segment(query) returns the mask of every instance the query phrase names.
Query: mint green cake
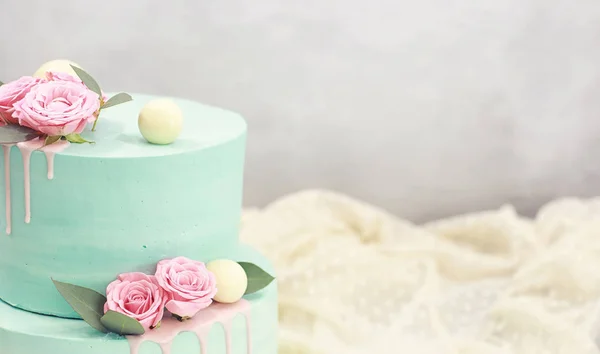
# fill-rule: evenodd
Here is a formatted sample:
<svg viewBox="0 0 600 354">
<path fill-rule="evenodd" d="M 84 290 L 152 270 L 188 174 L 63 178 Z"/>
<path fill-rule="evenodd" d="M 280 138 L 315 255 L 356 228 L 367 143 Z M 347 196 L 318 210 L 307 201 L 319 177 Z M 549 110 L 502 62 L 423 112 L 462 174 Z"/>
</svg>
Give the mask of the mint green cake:
<svg viewBox="0 0 600 354">
<path fill-rule="evenodd" d="M 213 303 L 188 320 L 165 317 L 161 326 L 148 330 L 142 335 L 102 332 L 88 324 L 88 320 L 57 287 L 55 281 L 92 290 L 104 296 L 108 286 L 120 273 L 131 272 L 154 274 L 159 261 L 180 256 L 205 263 L 221 258 L 250 263 L 273 275 L 271 264 L 256 251 L 238 241 L 238 229 L 240 224 L 246 133 L 246 124 L 243 118 L 234 113 L 187 100 L 173 98 L 184 117 L 181 133 L 172 144 L 152 145 L 141 136 L 138 126 L 138 114 L 147 103 L 159 97 L 133 94 L 133 101 L 102 111 L 95 132 L 88 127 L 80 136 L 95 143 L 71 144 L 63 149 L 39 148 L 27 150 L 21 145 L 4 145 L 4 158 L 0 167 L 4 179 L 0 194 L 5 203 L 0 203 L 0 318 L 0 353 L 5 354 L 98 354 L 153 353 L 178 354 L 275 354 L 277 350 L 277 286 L 275 281 L 231 304 Z"/>
</svg>

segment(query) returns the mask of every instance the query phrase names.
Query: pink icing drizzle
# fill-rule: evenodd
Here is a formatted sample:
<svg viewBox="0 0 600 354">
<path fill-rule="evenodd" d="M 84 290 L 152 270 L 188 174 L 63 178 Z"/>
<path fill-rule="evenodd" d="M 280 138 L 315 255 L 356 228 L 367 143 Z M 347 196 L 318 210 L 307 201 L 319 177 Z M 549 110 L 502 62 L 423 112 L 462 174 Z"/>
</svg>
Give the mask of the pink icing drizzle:
<svg viewBox="0 0 600 354">
<path fill-rule="evenodd" d="M 230 318 L 228 319 L 223 321 L 222 324 L 224 329 L 225 335 L 226 352 L 227 354 L 231 353 L 231 325 L 232 319 Z"/>
<path fill-rule="evenodd" d="M 250 303 L 243 299 L 238 302 L 233 304 L 225 304 L 215 303 L 203 310 L 191 319 L 184 322 L 180 322 L 174 319 L 170 318 L 163 320 L 162 325 L 157 329 L 147 331 L 143 336 L 128 336 L 131 354 L 138 354 L 141 344 L 147 341 L 157 343 L 160 347 L 163 354 L 171 354 L 171 345 L 176 336 L 182 332 L 190 332 L 195 333 L 199 341 L 202 354 L 207 354 L 207 345 L 208 335 L 211 327 L 214 323 L 218 322 L 222 324 L 225 332 L 226 344 L 226 354 L 231 354 L 231 323 L 234 317 L 240 314 L 244 315 L 246 319 L 247 341 L 247 353 L 251 354 Z"/>
<path fill-rule="evenodd" d="M 46 155 L 47 167 L 47 178 L 51 181 L 54 177 L 54 159 L 55 153 L 53 152 L 48 151 L 44 151 L 45 157 Z"/>
<path fill-rule="evenodd" d="M 6 227 L 6 232 L 9 236 L 11 233 L 11 190 L 10 186 L 11 184 L 10 180 L 11 176 L 10 171 L 10 152 L 13 145 L 12 144 L 2 145 L 4 154 L 5 184 L 5 196 Z"/>
<path fill-rule="evenodd" d="M 41 151 L 45 153 L 47 164 L 47 178 L 50 180 L 54 178 L 54 158 L 55 154 L 60 152 L 66 149 L 70 144 L 67 140 L 61 140 L 48 146 L 43 147 L 39 149 Z"/>
<path fill-rule="evenodd" d="M 21 152 L 23 161 L 24 177 L 24 186 L 25 208 L 25 223 L 29 223 L 31 218 L 30 203 L 30 158 L 32 153 L 34 149 L 29 146 L 25 145 L 19 145 L 23 143 L 19 143 L 17 146 Z"/>
<path fill-rule="evenodd" d="M 45 140 L 38 138 L 25 142 L 21 142 L 16 144 L 22 155 L 23 160 L 24 178 L 25 212 L 25 222 L 29 223 L 31 219 L 30 192 L 30 161 L 33 151 L 38 150 L 44 152 L 47 162 L 47 175 L 48 179 L 53 179 L 54 173 L 54 157 L 56 153 L 61 151 L 68 147 L 70 143 L 62 140 L 48 146 L 43 146 Z M 10 160 L 10 152 L 13 144 L 5 144 L 3 147 L 4 154 L 5 176 L 6 219 L 7 221 L 6 233 L 11 234 L 11 205 Z"/>
</svg>

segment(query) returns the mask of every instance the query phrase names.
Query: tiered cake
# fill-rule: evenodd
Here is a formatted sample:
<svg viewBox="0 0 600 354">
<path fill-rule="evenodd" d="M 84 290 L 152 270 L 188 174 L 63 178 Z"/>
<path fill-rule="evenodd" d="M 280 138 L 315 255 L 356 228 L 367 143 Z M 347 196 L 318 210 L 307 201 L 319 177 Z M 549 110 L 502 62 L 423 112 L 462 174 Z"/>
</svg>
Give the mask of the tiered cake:
<svg viewBox="0 0 600 354">
<path fill-rule="evenodd" d="M 70 110 L 85 109 L 85 99 L 72 92 L 65 94 L 72 86 L 38 89 L 34 86 L 53 79 L 49 76 L 21 92 L 13 93 L 13 98 L 34 101 L 15 103 L 13 109 L 4 107 L 5 135 L 0 134 L 4 155 L 0 170 L 4 172 L 0 226 L 6 231 L 0 242 L 0 354 L 117 354 L 124 353 L 219 354 L 276 354 L 277 304 L 276 282 L 268 279 L 273 272 L 268 261 L 251 248 L 238 242 L 238 227 L 240 222 L 246 127 L 243 118 L 231 112 L 182 99 L 169 99 L 180 111 L 155 110 L 146 126 L 146 139 L 140 133 L 142 108 L 157 102 L 157 97 L 133 95 L 133 101 L 108 108 L 111 94 L 99 94 L 100 107 L 92 118 L 87 117 L 81 132 L 68 122 Z M 172 143 L 151 144 L 147 139 L 155 140 L 170 129 L 178 138 Z M 169 125 L 169 114 L 183 118 L 182 130 Z M 83 85 L 95 91 L 84 72 L 76 71 Z M 121 95 L 113 104 L 128 101 L 128 95 Z M 2 112 L 2 90 L 0 86 L 0 117 Z"/>
</svg>

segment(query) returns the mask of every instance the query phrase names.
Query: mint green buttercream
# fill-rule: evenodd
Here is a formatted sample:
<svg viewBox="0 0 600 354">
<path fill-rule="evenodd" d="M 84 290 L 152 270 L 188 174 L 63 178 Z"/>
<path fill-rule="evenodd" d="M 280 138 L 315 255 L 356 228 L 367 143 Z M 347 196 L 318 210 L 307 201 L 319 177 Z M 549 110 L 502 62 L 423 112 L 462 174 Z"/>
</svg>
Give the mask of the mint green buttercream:
<svg viewBox="0 0 600 354">
<path fill-rule="evenodd" d="M 238 228 L 240 220 L 246 128 L 244 120 L 237 114 L 185 100 L 175 99 L 182 109 L 184 117 L 183 131 L 176 142 L 168 146 L 152 145 L 144 141 L 137 129 L 137 114 L 144 104 L 154 97 L 134 94 L 134 101 L 108 109 L 101 115 L 96 132 L 86 131 L 82 135 L 96 144 L 73 144 L 55 157 L 54 180 L 47 180 L 46 158 L 42 152 L 35 151 L 31 159 L 31 223 L 25 224 L 23 159 L 16 146 L 11 153 L 12 234 L 0 234 L 0 299 L 11 305 L 28 311 L 65 317 L 78 317 L 55 289 L 50 278 L 92 288 L 104 294 L 105 287 L 120 273 L 135 271 L 154 273 L 155 263 L 164 258 L 183 256 L 203 261 L 219 258 L 237 259 L 246 256 L 238 244 Z M 85 324 L 59 319 L 42 319 L 29 314 L 25 317 L 42 327 L 39 333 L 23 334 L 7 325 L 4 316 L 19 317 L 19 312 L 3 306 L 0 311 L 4 333 L 17 333 L 9 341 L 27 341 L 28 335 L 41 336 L 56 332 L 44 332 L 56 324 L 58 333 L 66 337 L 70 327 L 83 331 Z M 0 231 L 6 226 L 4 203 L 0 203 Z M 27 352 L 48 352 L 53 340 L 48 339 L 39 349 Z M 121 353 L 125 349 L 115 343 L 115 350 L 97 351 L 89 353 Z M 52 351 L 48 353 L 87 352 L 70 350 Z M 92 335 L 94 343 L 101 343 L 102 339 Z M 7 353 L 25 353 L 15 349 Z M 4 198 L 4 187 L 0 194 Z"/>
</svg>

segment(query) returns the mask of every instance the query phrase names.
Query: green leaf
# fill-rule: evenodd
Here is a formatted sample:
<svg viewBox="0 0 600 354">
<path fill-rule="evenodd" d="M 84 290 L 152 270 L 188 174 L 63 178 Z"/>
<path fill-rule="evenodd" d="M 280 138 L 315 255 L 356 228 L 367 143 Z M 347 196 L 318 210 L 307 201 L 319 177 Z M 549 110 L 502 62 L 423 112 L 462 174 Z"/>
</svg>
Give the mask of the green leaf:
<svg viewBox="0 0 600 354">
<path fill-rule="evenodd" d="M 264 288 L 270 284 L 275 278 L 256 265 L 252 263 L 244 262 L 237 262 L 244 270 L 248 279 L 248 283 L 245 295 L 254 293 Z"/>
<path fill-rule="evenodd" d="M 97 330 L 104 333 L 108 332 L 107 328 L 101 323 L 101 318 L 104 314 L 104 306 L 107 300 L 105 296 L 93 290 L 70 284 L 57 281 L 53 279 L 52 280 L 55 286 L 62 296 L 77 313 L 81 316 L 84 321 Z"/>
<path fill-rule="evenodd" d="M 90 75 L 82 69 L 73 65 L 70 65 L 77 75 L 88 88 L 92 91 L 96 93 L 101 97 L 102 93 L 99 85 L 91 75 Z"/>
<path fill-rule="evenodd" d="M 1 80 L 0 82 L 0 86 L 4 85 L 4 84 Z"/>
<path fill-rule="evenodd" d="M 102 105 L 101 109 L 105 109 L 111 107 L 124 103 L 131 101 L 132 101 L 132 97 L 129 94 L 125 93 L 118 93 L 110 98 L 104 105 Z"/>
<path fill-rule="evenodd" d="M 89 141 L 83 138 L 80 134 L 74 133 L 70 134 L 65 136 L 66 140 L 72 143 L 76 143 L 80 144 L 85 143 L 94 143 L 93 141 Z"/>
<path fill-rule="evenodd" d="M 50 145 L 60 140 L 61 140 L 62 136 L 58 135 L 59 136 L 47 136 L 45 140 L 44 146 Z"/>
<path fill-rule="evenodd" d="M 111 332 L 121 335 L 141 335 L 145 333 L 145 330 L 141 324 L 136 320 L 118 312 L 113 311 L 109 309 L 104 316 L 102 316 L 100 320 L 103 326 Z"/>
<path fill-rule="evenodd" d="M 19 142 L 29 141 L 40 136 L 40 133 L 32 129 L 22 126 L 15 124 L 11 124 L 0 127 L 0 144 L 15 144 Z"/>
</svg>

